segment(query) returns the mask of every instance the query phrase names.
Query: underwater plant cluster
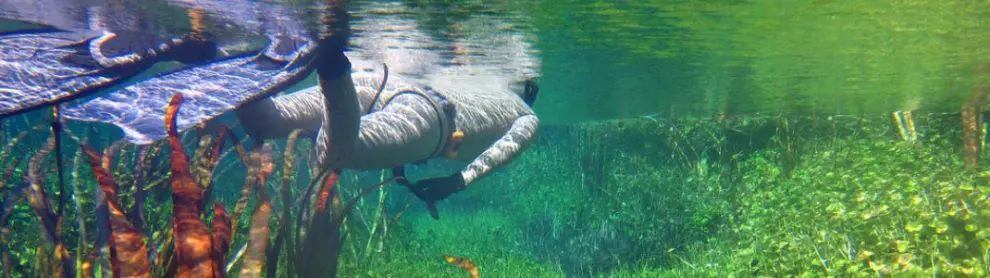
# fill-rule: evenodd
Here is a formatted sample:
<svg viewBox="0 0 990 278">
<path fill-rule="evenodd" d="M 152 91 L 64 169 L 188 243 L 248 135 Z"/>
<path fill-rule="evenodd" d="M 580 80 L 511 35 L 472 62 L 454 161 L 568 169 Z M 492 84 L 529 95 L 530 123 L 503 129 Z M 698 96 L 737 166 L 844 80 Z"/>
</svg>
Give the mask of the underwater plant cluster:
<svg viewBox="0 0 990 278">
<path fill-rule="evenodd" d="M 888 115 L 872 117 L 801 117 L 773 116 L 700 119 L 639 118 L 544 128 L 532 149 L 503 171 L 443 205 L 444 219 L 434 221 L 406 190 L 390 186 L 387 174 L 375 172 L 344 172 L 333 189 L 316 183 L 295 165 L 305 165 L 307 142 L 296 137 L 262 141 L 258 147 L 243 147 L 248 138 L 231 138 L 223 127 L 201 128 L 146 147 L 113 142 L 92 132 L 67 140 L 65 165 L 67 191 L 60 191 L 50 137 L 44 128 L 22 128 L 37 124 L 27 119 L 4 125 L 3 251 L 5 277 L 110 275 L 119 271 L 139 271 L 156 277 L 200 269 L 194 264 L 210 261 L 218 275 L 304 277 L 329 270 L 325 257 L 338 256 L 340 276 L 460 277 L 471 274 L 456 265 L 470 263 L 480 275 L 500 277 L 632 277 L 830 275 L 953 275 L 980 276 L 988 272 L 988 202 L 985 170 L 965 166 L 959 115 L 916 115 L 918 139 L 905 141 Z M 211 236 L 215 246 L 190 249 L 207 251 L 199 260 L 179 260 L 180 244 L 197 236 Z M 180 148 L 188 154 L 189 171 L 182 170 Z M 183 232 L 171 223 L 197 223 Z M 174 177 L 182 177 L 191 184 L 177 185 Z M 430 166 L 422 175 L 443 171 Z M 19 232 L 41 230 L 43 235 Z"/>
</svg>

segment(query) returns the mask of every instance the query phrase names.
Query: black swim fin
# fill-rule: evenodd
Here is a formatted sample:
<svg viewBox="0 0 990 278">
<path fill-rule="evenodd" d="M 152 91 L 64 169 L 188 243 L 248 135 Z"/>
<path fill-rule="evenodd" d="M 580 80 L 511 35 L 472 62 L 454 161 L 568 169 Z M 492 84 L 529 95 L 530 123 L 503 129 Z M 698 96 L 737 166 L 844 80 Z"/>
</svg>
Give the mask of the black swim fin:
<svg viewBox="0 0 990 278">
<path fill-rule="evenodd" d="M 428 201 L 427 203 L 426 201 L 427 208 L 432 218 L 436 219 L 434 220 L 439 220 L 439 213 L 436 207 L 436 201 Z"/>
<path fill-rule="evenodd" d="M 139 73 L 158 61 L 173 60 L 188 62 L 210 59 L 215 55 L 216 45 L 208 35 L 190 35 L 172 39 L 162 39 L 138 33 L 90 32 L 72 32 L 55 29 L 40 29 L 0 34 L 0 54 L 3 58 L 0 69 L 4 73 L 0 78 L 0 117 L 21 113 L 71 100 L 110 86 Z"/>
<path fill-rule="evenodd" d="M 162 123 L 167 103 L 175 93 L 181 93 L 188 99 L 180 112 L 178 126 L 180 132 L 234 109 L 245 103 L 277 93 L 300 81 L 310 73 L 315 43 L 307 38 L 279 36 L 270 38 L 270 43 L 266 48 L 256 53 L 229 57 L 168 72 L 110 92 L 81 104 L 70 107 L 63 112 L 66 118 L 75 120 L 110 123 L 120 127 L 129 141 L 139 144 L 146 144 L 167 137 Z"/>
</svg>

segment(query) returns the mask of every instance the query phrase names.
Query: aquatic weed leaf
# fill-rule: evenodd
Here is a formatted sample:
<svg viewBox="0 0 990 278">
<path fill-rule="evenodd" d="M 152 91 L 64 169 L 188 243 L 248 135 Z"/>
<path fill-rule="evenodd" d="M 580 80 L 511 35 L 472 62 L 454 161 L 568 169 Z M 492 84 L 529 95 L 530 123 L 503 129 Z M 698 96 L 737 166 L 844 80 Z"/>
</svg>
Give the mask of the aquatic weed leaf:
<svg viewBox="0 0 990 278">
<path fill-rule="evenodd" d="M 56 273 L 62 277 L 68 277 L 73 270 L 72 260 L 68 252 L 63 243 L 62 234 L 63 226 L 61 220 L 61 215 L 57 215 L 54 211 L 45 193 L 41 175 L 41 166 L 42 162 L 55 149 L 55 141 L 54 137 L 49 137 L 44 146 L 33 156 L 29 162 L 28 179 L 30 182 L 29 204 L 39 218 L 48 240 L 54 245 L 54 250 L 55 259 L 59 261 L 60 271 Z"/>
<path fill-rule="evenodd" d="M 30 189 L 28 197 L 30 206 L 40 218 L 47 239 L 54 243 L 57 243 L 58 235 L 55 230 L 55 227 L 57 219 L 46 196 L 43 183 L 41 184 L 42 179 L 41 174 L 41 166 L 42 162 L 54 148 L 54 140 L 50 138 L 42 148 L 33 156 L 29 162 L 29 166 L 28 179 L 30 183 Z"/>
<path fill-rule="evenodd" d="M 275 277 L 283 243 L 287 241 L 288 232 L 291 228 L 291 205 L 292 201 L 290 184 L 294 181 L 294 158 L 296 142 L 303 130 L 297 129 L 290 133 L 286 141 L 286 148 L 283 154 L 283 158 L 282 183 L 280 189 L 280 193 L 283 206 L 282 214 L 279 220 L 279 227 L 276 233 L 275 239 L 267 257 L 267 277 Z M 287 261 L 293 262 L 295 258 L 294 253 L 295 251 L 293 241 L 288 240 L 288 245 L 286 249 L 287 257 Z"/>
<path fill-rule="evenodd" d="M 72 194 L 71 198 L 73 202 L 75 215 L 79 216 L 84 215 L 84 211 L 80 202 L 82 191 L 79 186 L 84 183 L 80 174 L 83 172 L 82 167 L 85 163 L 83 161 L 84 153 L 82 148 L 76 151 L 72 161 L 71 179 L 72 189 Z M 78 272 L 85 273 L 91 273 L 91 269 L 90 256 L 82 255 L 87 253 L 88 246 L 85 243 L 89 242 L 87 232 L 86 225 L 84 217 L 76 217 L 77 230 L 78 234 L 77 247 L 76 252 L 81 255 L 77 257 L 76 264 L 79 268 Z M 79 140 L 76 142 L 85 142 L 85 140 Z"/>
<path fill-rule="evenodd" d="M 980 155 L 983 144 L 982 140 L 983 125 L 981 116 L 983 112 L 981 108 L 983 104 L 983 100 L 970 100 L 975 103 L 968 103 L 964 106 L 961 114 L 963 137 L 963 147 L 964 153 L 963 157 L 966 166 L 971 169 L 979 169 Z M 986 97 L 979 97 L 981 99 Z"/>
<path fill-rule="evenodd" d="M 172 190 L 173 210 L 172 218 L 174 234 L 176 259 L 178 266 L 177 275 L 183 277 L 208 277 L 214 275 L 217 266 L 211 256 L 212 242 L 210 233 L 206 225 L 199 217 L 201 213 L 200 206 L 204 191 L 194 182 L 189 169 L 189 160 L 176 128 L 176 117 L 183 100 L 183 94 L 174 94 L 166 109 L 165 124 L 168 135 L 168 140 L 172 150 L 171 162 L 172 176 L 171 186 Z"/>
<path fill-rule="evenodd" d="M 239 277 L 262 277 L 262 268 L 264 267 L 266 252 L 268 247 L 270 230 L 268 221 L 272 212 L 270 204 L 266 198 L 262 198 L 259 205 L 253 213 L 247 252 L 244 259 L 243 265 L 240 272 Z"/>
<path fill-rule="evenodd" d="M 336 259 L 339 254 L 341 242 L 339 226 L 332 226 L 330 211 L 327 206 L 339 206 L 339 197 L 336 196 L 334 188 L 339 179 L 339 174 L 335 171 L 330 171 L 329 174 L 322 175 L 313 182 L 319 182 L 321 186 L 317 192 L 317 198 L 314 209 L 310 217 L 306 229 L 307 233 L 304 241 L 301 245 L 302 249 L 299 258 L 300 275 L 304 277 L 311 277 L 336 273 Z M 321 258 L 330 258 L 329 262 Z"/>
<path fill-rule="evenodd" d="M 220 125 L 217 129 L 217 135 L 205 134 L 200 138 L 199 145 L 195 152 L 195 162 L 193 165 L 193 175 L 200 185 L 210 193 L 209 189 L 212 185 L 212 179 L 214 175 L 214 171 L 219 161 L 221 154 L 227 135 L 231 131 L 224 125 Z"/>
<path fill-rule="evenodd" d="M 164 182 L 164 178 L 160 178 L 154 175 L 155 171 L 165 167 L 149 167 L 160 153 L 162 144 L 158 143 L 140 147 L 139 151 L 136 170 L 136 176 L 134 179 L 135 190 L 132 195 L 134 199 L 134 203 L 128 214 L 131 218 L 132 223 L 139 228 L 145 227 L 146 223 L 144 211 L 144 204 L 148 191 L 145 186 L 147 180 L 155 180 L 147 185 L 148 188 L 152 188 Z"/>
<path fill-rule="evenodd" d="M 106 168 L 102 167 L 101 159 L 95 150 L 88 146 L 84 146 L 83 150 L 89 158 L 89 163 L 103 195 L 102 200 L 106 201 L 110 214 L 111 234 L 109 242 L 111 262 L 114 275 L 122 277 L 150 277 L 150 263 L 144 235 L 129 222 L 117 199 L 118 186 Z M 107 160 L 105 156 L 103 161 Z"/>
<path fill-rule="evenodd" d="M 10 255 L 7 251 L 7 240 L 10 236 L 10 229 L 6 227 L 0 226 L 0 263 L 2 263 L 2 272 L 0 272 L 4 277 L 10 277 L 12 263 L 10 259 Z"/>
<path fill-rule="evenodd" d="M 195 181 L 206 190 L 207 194 L 209 194 L 209 188 L 212 183 L 211 177 L 212 175 L 212 170 L 210 166 L 210 158 L 208 153 L 214 139 L 212 134 L 203 134 L 203 128 L 199 128 L 197 134 L 199 136 L 198 143 L 192 154 L 191 169 L 192 174 Z"/>
<path fill-rule="evenodd" d="M 212 221 L 213 232 L 212 253 L 213 259 L 216 266 L 215 277 L 225 277 L 226 274 L 221 266 L 224 266 L 226 262 L 226 257 L 232 238 L 232 232 L 231 221 L 222 203 L 216 202 L 213 208 L 214 215 Z"/>
<path fill-rule="evenodd" d="M 332 172 L 326 179 L 318 194 L 317 203 L 316 201 L 315 210 L 317 214 L 324 214 L 328 212 L 327 208 L 330 203 L 330 200 L 333 195 L 335 195 L 335 186 L 339 180 L 339 176 L 336 172 Z"/>
<path fill-rule="evenodd" d="M 253 153 L 251 154 L 244 153 L 243 146 L 238 144 L 236 148 L 241 156 L 242 161 L 245 165 L 247 169 L 246 172 L 245 181 L 240 193 L 240 196 L 235 203 L 234 212 L 231 218 L 232 222 L 236 227 L 239 222 L 239 218 L 247 207 L 249 201 L 256 183 L 258 182 L 258 167 L 255 167 Z"/>
<path fill-rule="evenodd" d="M 268 222 L 271 215 L 271 205 L 268 199 L 265 185 L 267 178 L 272 172 L 273 168 L 271 154 L 272 152 L 270 144 L 263 144 L 261 147 L 251 152 L 248 163 L 250 168 L 255 169 L 248 172 L 254 174 L 258 183 L 259 204 L 252 216 L 247 251 L 239 277 L 262 277 L 262 269 L 264 266 L 269 240 L 270 231 Z"/>
<path fill-rule="evenodd" d="M 10 254 L 8 254 L 8 238 L 10 238 L 10 229 L 6 227 L 13 214 L 13 209 L 15 204 L 20 202 L 25 196 L 25 189 L 29 188 L 30 183 L 24 182 L 7 187 L 11 179 L 12 175 L 24 156 L 18 155 L 14 155 L 10 161 L 7 161 L 7 166 L 0 177 L 0 258 L 0 265 L 2 265 L 2 273 L 3 277 L 10 277 L 11 267 Z M 0 162 L 9 156 L 10 152 L 18 142 L 24 139 L 33 129 L 23 131 L 11 139 L 0 153 Z"/>
<path fill-rule="evenodd" d="M 25 156 L 19 155 L 13 155 L 11 160 L 7 161 L 7 166 L 0 177 L 0 227 L 6 227 L 7 221 L 13 212 L 12 208 L 20 199 L 24 197 L 24 189 L 29 187 L 30 183 L 20 183 L 8 187 L 15 170 Z M 0 162 L 11 156 L 10 153 L 21 140 L 28 136 L 30 132 L 39 129 L 41 126 L 22 131 L 12 138 L 4 138 L 9 140 L 8 142 L 0 153 Z"/>
<path fill-rule="evenodd" d="M 11 152 L 14 151 L 16 146 L 29 135 L 34 131 L 42 128 L 44 126 L 36 126 L 30 129 L 22 131 L 12 138 L 8 138 L 8 142 L 0 154 L 0 160 L 6 159 L 7 157 L 12 156 L 11 160 L 7 162 L 7 168 L 4 170 L 2 179 L 0 179 L 0 185 L 4 185 L 10 180 L 15 170 L 25 156 L 17 155 L 11 155 Z"/>
</svg>

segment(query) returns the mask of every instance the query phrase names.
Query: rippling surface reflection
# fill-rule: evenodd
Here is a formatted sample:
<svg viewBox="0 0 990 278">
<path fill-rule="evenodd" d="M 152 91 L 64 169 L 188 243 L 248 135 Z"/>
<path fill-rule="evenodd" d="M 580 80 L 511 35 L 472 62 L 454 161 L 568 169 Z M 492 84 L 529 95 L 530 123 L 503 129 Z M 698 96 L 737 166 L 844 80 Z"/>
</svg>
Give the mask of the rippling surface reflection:
<svg viewBox="0 0 990 278">
<path fill-rule="evenodd" d="M 722 1 L 636 1 L 628 2 L 567 0 L 563 1 L 498 1 L 449 3 L 445 1 L 355 1 L 349 8 L 354 19 L 353 54 L 365 60 L 386 62 L 394 72 L 427 78 L 429 74 L 492 73 L 521 79 L 539 77 L 543 90 L 536 108 L 546 124 L 564 124 L 591 120 L 659 115 L 684 116 L 738 115 L 759 113 L 838 114 L 884 113 L 897 110 L 917 109 L 938 112 L 957 111 L 973 91 L 987 84 L 990 36 L 984 29 L 990 16 L 990 3 L 966 1 L 928 1 L 879 3 L 867 1 L 817 1 L 781 4 Z M 226 50 L 233 52 L 264 46 L 264 33 L 315 33 L 321 1 L 51 1 L 0 0 L 0 17 L 30 21 L 72 30 L 140 30 L 171 36 L 197 27 L 218 35 Z M 6 30 L 24 26 L 3 24 Z"/>
</svg>

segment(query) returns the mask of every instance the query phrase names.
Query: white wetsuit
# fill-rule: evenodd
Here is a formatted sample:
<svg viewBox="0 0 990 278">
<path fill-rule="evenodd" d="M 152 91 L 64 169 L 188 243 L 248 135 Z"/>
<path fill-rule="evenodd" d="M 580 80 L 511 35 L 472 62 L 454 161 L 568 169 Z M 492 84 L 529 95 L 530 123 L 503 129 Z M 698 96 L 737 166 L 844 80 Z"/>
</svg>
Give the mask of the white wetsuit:
<svg viewBox="0 0 990 278">
<path fill-rule="evenodd" d="M 461 77 L 439 78 L 428 86 L 394 74 L 386 77 L 385 86 L 375 102 L 384 75 L 381 70 L 354 67 L 351 79 L 341 78 L 332 82 L 321 81 L 323 88 L 342 88 L 325 94 L 316 86 L 293 93 L 261 100 L 244 106 L 237 113 L 240 121 L 250 135 L 262 138 L 275 138 L 283 136 L 296 129 L 318 132 L 313 155 L 314 166 L 330 169 L 385 169 L 434 158 L 448 157 L 446 151 L 453 131 L 464 133 L 454 159 L 472 162 L 460 172 L 467 185 L 509 162 L 531 142 L 537 131 L 540 122 L 530 107 L 509 85 L 509 81 L 491 82 L 492 78 L 478 77 Z M 503 83 L 503 86 L 477 86 L 483 84 Z M 349 83 L 353 83 L 353 91 L 349 90 Z"/>
</svg>

